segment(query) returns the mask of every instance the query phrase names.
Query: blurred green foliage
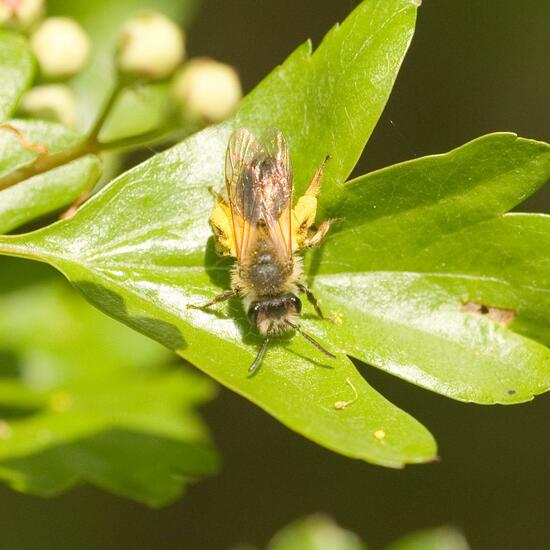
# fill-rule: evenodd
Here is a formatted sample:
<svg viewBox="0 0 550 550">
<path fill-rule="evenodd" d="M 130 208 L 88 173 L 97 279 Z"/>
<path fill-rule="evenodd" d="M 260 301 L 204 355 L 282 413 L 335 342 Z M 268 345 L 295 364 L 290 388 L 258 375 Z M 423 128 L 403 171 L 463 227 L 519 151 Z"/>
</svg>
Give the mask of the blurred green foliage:
<svg viewBox="0 0 550 550">
<path fill-rule="evenodd" d="M 177 498 L 188 481 L 214 473 L 217 468 L 217 456 L 209 443 L 205 427 L 193 409 L 213 396 L 213 385 L 204 378 L 191 373 L 164 348 L 96 311 L 64 283 L 55 279 L 4 291 L 0 297 L 0 476 L 17 490 L 43 496 L 53 495 L 78 483 L 89 482 L 120 495 L 157 506 Z M 2 260 L 2 272 L 25 267 L 12 260 Z"/>
</svg>

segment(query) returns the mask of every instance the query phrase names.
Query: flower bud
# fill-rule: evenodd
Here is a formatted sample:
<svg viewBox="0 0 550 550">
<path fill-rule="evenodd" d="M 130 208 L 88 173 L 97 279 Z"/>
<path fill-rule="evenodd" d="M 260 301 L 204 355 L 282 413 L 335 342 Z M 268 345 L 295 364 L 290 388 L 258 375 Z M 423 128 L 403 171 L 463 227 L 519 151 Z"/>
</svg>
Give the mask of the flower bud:
<svg viewBox="0 0 550 550">
<path fill-rule="evenodd" d="M 210 59 L 200 58 L 191 61 L 176 74 L 173 83 L 173 97 L 181 104 L 183 111 L 186 116 L 208 122 L 218 122 L 230 116 L 235 111 L 242 96 L 241 84 L 237 73 L 233 67 Z"/>
<path fill-rule="evenodd" d="M 77 123 L 77 104 L 74 92 L 67 86 L 63 84 L 49 84 L 35 87 L 26 92 L 21 101 L 19 108 L 24 113 L 37 118 L 44 118 L 58 121 L 70 127 L 76 127 Z"/>
<path fill-rule="evenodd" d="M 123 72 L 132 74 L 151 79 L 162 79 L 172 74 L 178 65 L 183 61 L 185 53 L 185 39 L 183 31 L 170 19 L 160 13 L 149 12 L 134 17 L 125 22 L 120 34 L 117 59 L 119 69 Z"/>
<path fill-rule="evenodd" d="M 30 41 L 31 47 L 38 61 L 41 70 L 44 76 L 52 78 L 69 77 L 80 71 L 87 61 L 90 51 L 90 42 L 86 33 L 76 21 L 67 17 L 51 17 L 44 20 L 32 36 Z"/>
<path fill-rule="evenodd" d="M 44 0 L 0 0 L 0 26 L 4 26 L 21 29 L 26 29 L 36 22 L 43 15 L 44 9 Z"/>
</svg>

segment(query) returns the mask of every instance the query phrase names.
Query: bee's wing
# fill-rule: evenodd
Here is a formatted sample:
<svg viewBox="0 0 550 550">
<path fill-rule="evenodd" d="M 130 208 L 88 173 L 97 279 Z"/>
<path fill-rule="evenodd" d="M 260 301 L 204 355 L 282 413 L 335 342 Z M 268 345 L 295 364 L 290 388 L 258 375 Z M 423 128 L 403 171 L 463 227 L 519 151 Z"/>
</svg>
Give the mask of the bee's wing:
<svg viewBox="0 0 550 550">
<path fill-rule="evenodd" d="M 281 132 L 272 130 L 263 137 L 261 146 L 247 129 L 237 129 L 231 137 L 226 156 L 226 185 L 232 217 L 236 251 L 238 260 L 243 261 L 248 257 L 258 236 L 263 232 L 273 243 L 279 255 L 285 258 L 290 258 L 292 253 L 291 233 L 291 215 L 292 175 L 288 148 Z"/>
<path fill-rule="evenodd" d="M 245 234 L 249 232 L 249 223 L 245 221 L 245 203 L 247 199 L 245 191 L 245 179 L 251 168 L 254 160 L 261 152 L 261 148 L 251 132 L 244 128 L 236 129 L 230 139 L 226 153 L 225 168 L 226 187 L 231 213 L 237 260 L 242 257 L 242 247 Z"/>
<path fill-rule="evenodd" d="M 276 246 L 281 257 L 288 259 L 292 256 L 292 203 L 293 177 L 289 149 L 286 141 L 281 131 L 272 128 L 265 133 L 261 141 L 265 154 L 270 158 L 275 159 L 270 176 L 264 178 L 263 186 L 266 206 L 263 210 L 264 219 L 270 238 Z"/>
</svg>

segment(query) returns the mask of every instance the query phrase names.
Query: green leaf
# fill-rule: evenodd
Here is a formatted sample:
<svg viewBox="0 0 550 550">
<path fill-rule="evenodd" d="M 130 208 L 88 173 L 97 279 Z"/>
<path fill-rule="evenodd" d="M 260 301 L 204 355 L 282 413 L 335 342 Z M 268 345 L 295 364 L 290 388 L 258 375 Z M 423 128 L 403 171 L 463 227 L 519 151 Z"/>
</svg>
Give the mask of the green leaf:
<svg viewBox="0 0 550 550">
<path fill-rule="evenodd" d="M 314 515 L 296 521 L 285 527 L 274 536 L 269 543 L 266 550 L 366 550 L 366 546 L 362 542 L 357 535 L 340 527 L 329 518 L 321 515 Z"/>
<path fill-rule="evenodd" d="M 110 0 L 97 0 L 93 3 L 86 0 L 75 0 L 69 3 L 64 0 L 48 0 L 48 12 L 52 15 L 68 15 L 77 19 L 84 27 L 93 42 L 93 55 L 86 69 L 74 78 L 71 83 L 78 94 L 83 117 L 82 128 L 90 128 L 102 104 L 114 83 L 114 66 L 113 61 L 119 30 L 126 19 L 145 10 L 158 10 L 175 19 L 187 27 L 198 8 L 199 0 L 118 0 L 114 2 Z M 149 103 L 144 100 L 150 92 L 156 97 L 159 90 L 152 86 L 152 91 L 138 97 L 130 93 L 123 98 L 112 115 L 113 120 L 118 119 L 116 127 L 107 128 L 103 138 L 112 139 L 111 131 L 119 135 L 129 135 L 134 130 L 136 134 L 147 131 L 153 117 L 160 115 L 156 123 L 162 120 L 165 112 L 159 112 L 156 102 Z M 126 126 L 121 119 L 133 107 L 132 117 L 126 119 Z M 144 120 L 143 125 L 138 124 L 140 120 Z"/>
<path fill-rule="evenodd" d="M 430 156 L 398 164 L 357 178 L 347 183 L 339 201 L 330 201 L 322 194 L 320 198 L 328 216 L 336 216 L 345 211 L 345 219 L 333 227 L 323 250 L 323 272 L 394 270 L 406 271 L 413 270 L 430 271 L 433 267 L 431 253 L 423 253 L 445 236 L 504 213 L 522 202 L 545 184 L 550 177 L 550 146 L 541 142 L 520 138 L 510 133 L 497 133 L 481 137 L 446 154 Z M 365 254 L 351 254 L 357 247 L 364 249 Z"/>
<path fill-rule="evenodd" d="M 212 386 L 208 381 L 169 364 L 170 354 L 161 347 L 94 310 L 73 292 L 57 283 L 37 285 L 0 296 L 0 477 L 17 490 L 42 496 L 54 495 L 78 483 L 88 482 L 120 495 L 156 506 L 175 500 L 189 481 L 213 473 L 216 469 L 217 459 L 207 440 L 205 427 L 192 408 L 212 396 Z"/>
<path fill-rule="evenodd" d="M 469 550 L 469 546 L 463 534 L 459 531 L 451 527 L 439 527 L 441 528 L 428 529 L 412 533 L 391 544 L 386 550 Z"/>
<path fill-rule="evenodd" d="M 101 163 L 95 155 L 88 155 L 69 163 L 39 175 L 27 179 L 17 184 L 0 191 L 0 233 L 4 233 L 49 213 L 59 210 L 71 204 L 87 189 L 91 189 L 99 178 L 101 173 Z M 56 153 L 67 149 L 81 142 L 83 138 L 78 134 L 58 124 L 35 120 L 11 120 L 10 125 L 21 131 L 27 141 L 33 144 L 46 145 L 49 153 Z M 33 149 L 25 149 L 12 132 L 6 130 L 0 131 L 0 179 L 28 165 L 39 156 Z"/>
<path fill-rule="evenodd" d="M 314 288 L 321 297 L 327 310 L 342 314 L 344 330 L 333 330 L 327 338 L 337 349 L 346 349 L 350 354 L 414 383 L 455 399 L 486 404 L 524 402 L 550 388 L 550 352 L 545 346 L 515 333 L 510 329 L 483 316 L 465 313 L 463 308 L 478 287 L 471 280 L 460 286 L 461 281 L 414 273 L 376 272 L 356 274 L 350 273 L 316 276 Z M 498 295 L 499 288 L 493 289 L 493 294 Z M 499 295 L 499 305 L 503 298 Z"/>
<path fill-rule="evenodd" d="M 101 163 L 96 156 L 90 155 L 78 160 L 48 172 L 40 176 L 36 176 L 0 192 L 0 233 L 6 233 L 28 222 L 72 204 L 83 192 L 92 188 L 101 175 Z"/>
<path fill-rule="evenodd" d="M 327 192 L 331 193 L 330 181 L 340 182 L 349 174 L 383 107 L 413 31 L 416 5 L 413 1 L 395 0 L 383 2 L 364 1 L 341 26 L 332 30 L 312 57 L 307 46 L 299 49 L 246 99 L 242 110 L 233 122 L 206 130 L 122 176 L 87 203 L 73 219 L 27 236 L 6 238 L 1 242 L 5 253 L 29 255 L 53 264 L 82 289 L 91 301 L 115 317 L 163 342 L 225 385 L 250 399 L 293 429 L 319 443 L 343 454 L 390 466 L 432 460 L 436 451 L 433 438 L 420 424 L 377 394 L 359 375 L 351 362 L 342 354 L 337 361 L 329 361 L 301 337 L 283 341 L 269 349 L 263 369 L 253 378 L 246 377 L 246 370 L 256 353 L 259 339 L 251 330 L 239 304 L 230 304 L 230 309 L 221 308 L 216 314 L 186 309 L 187 304 L 200 302 L 228 285 L 228 264 L 215 257 L 208 219 L 213 202 L 208 187 L 223 185 L 223 159 L 231 126 L 246 124 L 254 128 L 279 126 L 286 132 L 292 148 L 298 187 L 303 187 L 328 151 L 336 158 L 329 168 Z M 333 325 L 305 315 L 303 326 L 323 342 L 333 329 Z M 356 391 L 358 399 L 340 411 L 333 405 L 340 401 L 352 401 Z M 334 196 L 340 187 L 333 185 Z"/>
<path fill-rule="evenodd" d="M 296 192 L 303 191 L 326 156 L 330 154 L 331 158 L 324 175 L 324 199 L 330 202 L 343 191 L 341 184 L 353 169 L 384 108 L 413 35 L 418 0 L 387 0 L 383 2 L 368 0 L 361 3 L 343 24 L 335 26 L 325 37 L 319 48 L 311 56 L 311 43 L 305 43 L 245 98 L 234 125 L 247 127 L 261 135 L 269 126 L 280 128 L 289 142 L 292 158 Z M 210 173 L 211 181 L 221 181 L 218 171 Z M 227 133 L 219 145 L 224 151 L 228 137 Z"/>
<path fill-rule="evenodd" d="M 0 122 L 4 122 L 13 112 L 19 99 L 22 94 L 31 83 L 34 73 L 34 63 L 26 39 L 22 36 L 14 32 L 0 30 Z"/>
<path fill-rule="evenodd" d="M 328 238 L 323 249 L 312 255 L 309 272 L 317 273 L 314 286 L 330 308 L 344 311 L 346 323 L 354 326 L 355 331 L 334 332 L 335 344 L 358 358 L 419 385 L 457 399 L 482 403 L 519 403 L 550 388 L 550 351 L 544 346 L 524 336 L 531 336 L 546 344 L 550 341 L 549 302 L 550 264 L 548 260 L 549 218 L 543 215 L 501 215 L 541 187 L 550 176 L 550 146 L 517 138 L 509 133 L 482 137 L 445 155 L 423 158 L 388 168 L 347 183 L 347 192 L 338 205 L 327 205 L 328 215 L 345 215 L 345 219 Z M 464 313 L 464 305 L 470 303 L 512 310 L 515 318 L 509 326 L 500 325 L 484 316 Z"/>
</svg>

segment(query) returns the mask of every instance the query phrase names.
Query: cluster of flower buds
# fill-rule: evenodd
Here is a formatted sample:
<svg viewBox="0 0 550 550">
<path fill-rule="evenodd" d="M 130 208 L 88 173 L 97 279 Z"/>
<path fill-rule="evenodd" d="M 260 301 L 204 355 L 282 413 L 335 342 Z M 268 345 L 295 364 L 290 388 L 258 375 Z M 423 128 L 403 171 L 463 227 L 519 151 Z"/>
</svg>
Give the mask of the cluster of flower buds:
<svg viewBox="0 0 550 550">
<path fill-rule="evenodd" d="M 123 26 L 117 51 L 117 64 L 120 71 L 126 75 L 152 80 L 165 79 L 173 75 L 172 97 L 182 112 L 183 118 L 200 124 L 218 122 L 233 114 L 242 96 L 241 84 L 235 69 L 228 65 L 212 60 L 199 58 L 183 63 L 185 58 L 185 36 L 182 30 L 171 20 L 159 13 L 151 12 L 138 15 L 128 20 Z"/>
<path fill-rule="evenodd" d="M 44 0 L 0 0 L 0 26 L 13 28 L 17 29 L 26 30 L 33 26 L 36 22 L 42 18 L 44 11 Z"/>
<path fill-rule="evenodd" d="M 181 112 L 183 121 L 201 125 L 221 121 L 234 113 L 242 95 L 240 80 L 234 68 L 214 60 L 199 58 L 185 62 L 185 34 L 174 21 L 157 12 L 143 12 L 132 17 L 123 24 L 119 34 L 115 60 L 120 80 L 127 85 L 172 79 L 172 91 L 171 98 Z M 22 99 L 20 107 L 22 111 L 32 116 L 52 118 L 74 127 L 77 122 L 76 98 L 70 87 L 61 82 L 74 76 L 85 67 L 91 52 L 91 41 L 79 23 L 72 18 L 55 16 L 45 17 L 44 0 L 0 0 L 0 26 L 16 28 L 28 34 L 31 49 L 37 61 L 42 83 L 29 91 Z"/>
<path fill-rule="evenodd" d="M 83 69 L 89 59 L 91 48 L 90 39 L 82 27 L 74 19 L 66 17 L 45 17 L 45 0 L 0 0 L 0 26 L 15 29 L 28 34 L 30 47 L 35 57 L 43 84 L 33 88 L 26 93 L 21 100 L 20 109 L 23 113 L 40 118 L 54 119 L 72 127 L 77 125 L 77 104 L 75 94 L 69 86 L 61 82 L 52 83 L 53 80 L 65 80 L 75 75 Z"/>
</svg>

